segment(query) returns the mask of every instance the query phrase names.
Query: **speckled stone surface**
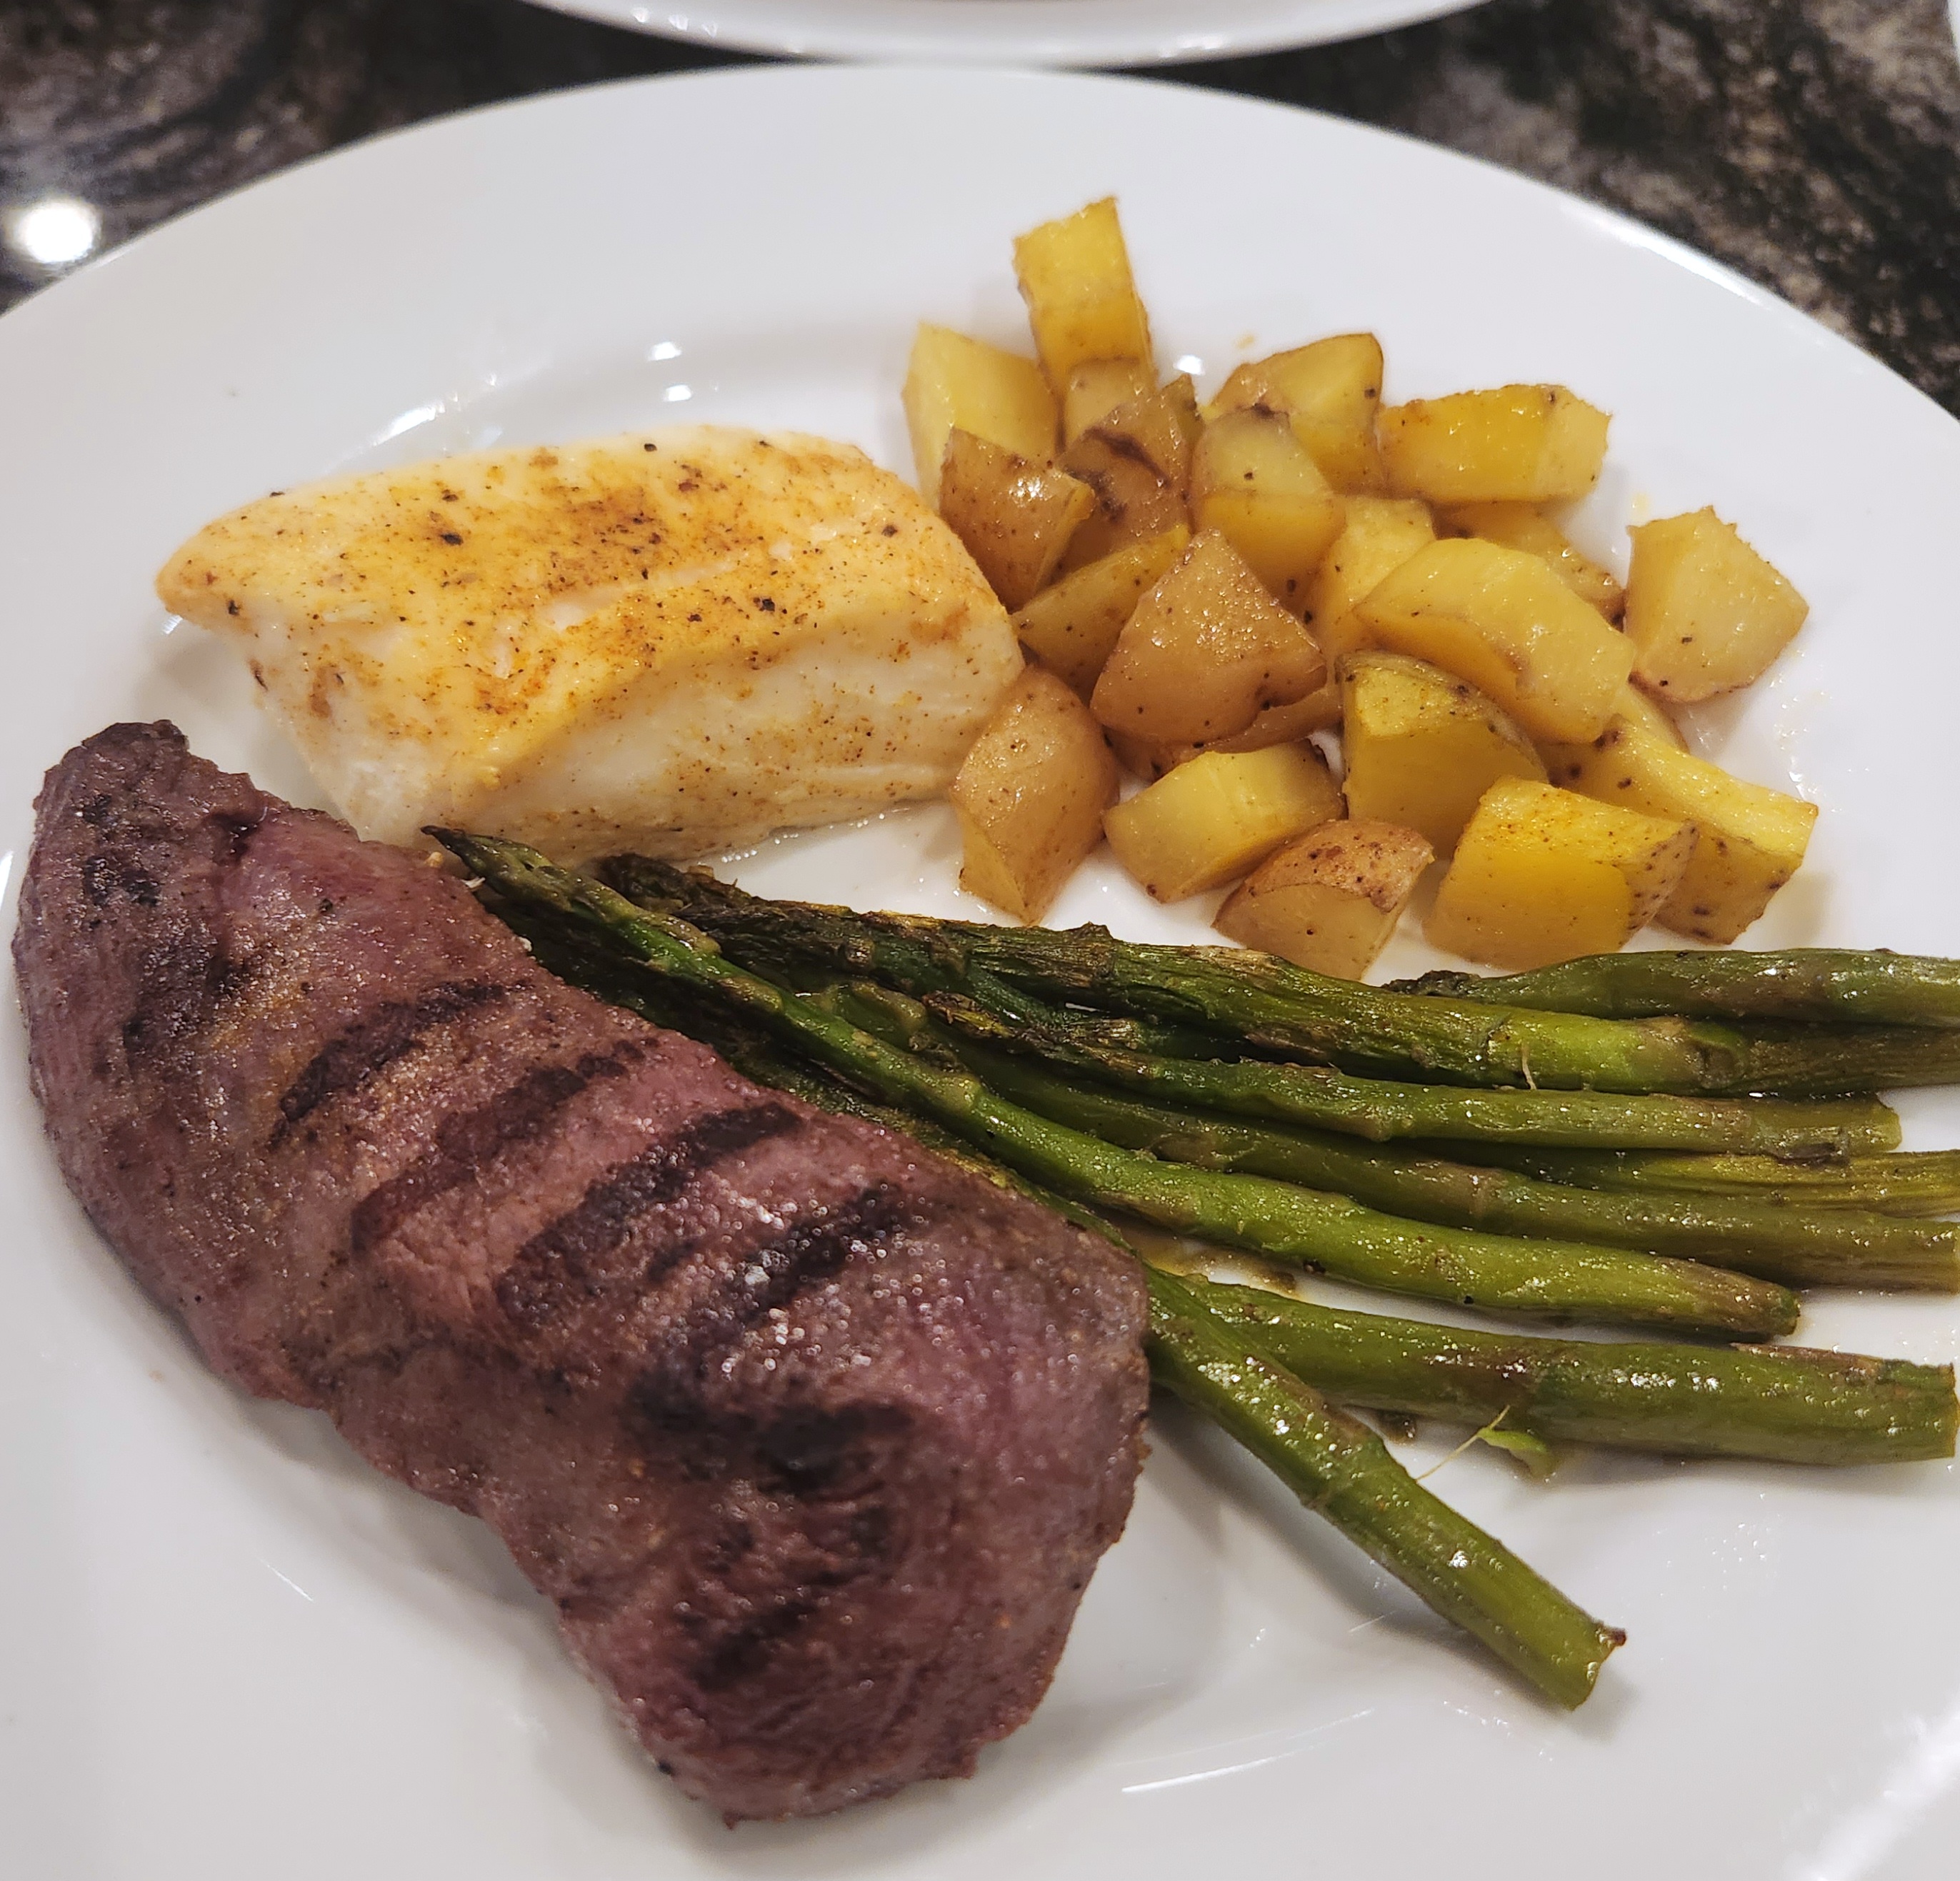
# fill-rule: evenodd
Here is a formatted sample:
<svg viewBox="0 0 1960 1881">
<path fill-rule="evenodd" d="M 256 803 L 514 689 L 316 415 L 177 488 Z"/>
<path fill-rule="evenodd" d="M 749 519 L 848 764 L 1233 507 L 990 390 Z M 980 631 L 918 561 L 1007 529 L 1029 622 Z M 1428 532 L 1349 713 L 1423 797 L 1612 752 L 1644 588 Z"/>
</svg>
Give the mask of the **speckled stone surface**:
<svg viewBox="0 0 1960 1881">
<path fill-rule="evenodd" d="M 1494 0 L 1468 13 L 1363 42 L 1175 70 L 1176 80 L 1292 101 L 1390 126 L 1531 173 L 1631 214 L 1736 266 L 1849 335 L 1960 415 L 1960 71 L 1944 0 Z M 617 76 L 727 62 L 710 52 L 578 22 L 510 0 L 0 0 L 0 305 L 21 297 L 58 272 L 25 251 L 20 212 L 52 197 L 74 197 L 100 214 L 101 242 L 114 243 L 241 183 L 370 133 L 485 101 Z"/>
</svg>

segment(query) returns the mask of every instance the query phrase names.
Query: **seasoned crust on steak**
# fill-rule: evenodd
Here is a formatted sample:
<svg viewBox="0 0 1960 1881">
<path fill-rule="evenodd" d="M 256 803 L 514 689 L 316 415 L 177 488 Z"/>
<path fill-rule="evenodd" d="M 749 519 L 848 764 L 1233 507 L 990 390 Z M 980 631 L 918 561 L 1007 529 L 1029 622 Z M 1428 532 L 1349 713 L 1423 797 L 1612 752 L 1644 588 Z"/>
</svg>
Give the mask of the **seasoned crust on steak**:
<svg viewBox="0 0 1960 1881">
<path fill-rule="evenodd" d="M 1113 1249 L 891 1133 L 748 1084 L 709 1051 L 555 981 L 453 880 L 191 757 L 173 726 L 123 725 L 88 740 L 48 774 L 14 940 L 34 1086 L 62 1172 L 92 1219 L 148 1291 L 180 1317 L 215 1369 L 247 1390 L 326 1410 L 364 1457 L 416 1489 L 487 1520 L 556 1610 L 570 1648 L 683 1788 L 733 1817 L 811 1815 L 972 1767 L 976 1749 L 1023 1722 L 1048 1684 L 1083 1585 L 1128 1511 L 1147 1390 L 1140 1276 Z"/>
</svg>

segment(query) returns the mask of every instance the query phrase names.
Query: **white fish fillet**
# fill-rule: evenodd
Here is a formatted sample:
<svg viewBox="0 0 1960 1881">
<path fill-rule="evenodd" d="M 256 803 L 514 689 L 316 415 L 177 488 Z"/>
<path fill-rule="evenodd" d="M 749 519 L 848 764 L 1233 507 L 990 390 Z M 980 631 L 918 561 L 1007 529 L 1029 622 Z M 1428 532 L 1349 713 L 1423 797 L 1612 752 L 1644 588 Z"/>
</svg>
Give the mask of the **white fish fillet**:
<svg viewBox="0 0 1960 1881">
<path fill-rule="evenodd" d="M 1008 617 L 955 537 L 912 489 L 854 448 L 800 435 L 689 427 L 552 447 L 467 454 L 397 470 L 339 477 L 260 499 L 208 526 L 173 555 L 157 583 L 167 607 L 227 639 L 245 659 L 325 792 L 363 836 L 408 843 L 429 822 L 522 839 L 568 863 L 625 847 L 679 857 L 749 844 L 774 828 L 845 820 L 942 791 L 1022 661 Z"/>
</svg>

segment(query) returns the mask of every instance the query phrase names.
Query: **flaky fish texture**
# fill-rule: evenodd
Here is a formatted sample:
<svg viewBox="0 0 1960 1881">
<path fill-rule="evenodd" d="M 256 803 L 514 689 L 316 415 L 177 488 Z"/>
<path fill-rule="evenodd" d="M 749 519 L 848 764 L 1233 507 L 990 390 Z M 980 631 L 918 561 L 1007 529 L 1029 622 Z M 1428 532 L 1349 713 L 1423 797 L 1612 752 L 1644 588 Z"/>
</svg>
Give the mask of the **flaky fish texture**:
<svg viewBox="0 0 1960 1881">
<path fill-rule="evenodd" d="M 328 797 L 364 837 L 402 843 L 436 821 L 504 834 L 573 863 L 622 846 L 679 857 L 749 844 L 773 829 L 846 820 L 940 792 L 1022 662 L 1008 617 L 956 538 L 912 489 L 854 448 L 804 436 L 697 426 L 554 446 L 492 451 L 323 481 L 268 496 L 208 525 L 175 553 L 158 580 L 167 607 L 226 639 L 243 658 Z"/>
</svg>

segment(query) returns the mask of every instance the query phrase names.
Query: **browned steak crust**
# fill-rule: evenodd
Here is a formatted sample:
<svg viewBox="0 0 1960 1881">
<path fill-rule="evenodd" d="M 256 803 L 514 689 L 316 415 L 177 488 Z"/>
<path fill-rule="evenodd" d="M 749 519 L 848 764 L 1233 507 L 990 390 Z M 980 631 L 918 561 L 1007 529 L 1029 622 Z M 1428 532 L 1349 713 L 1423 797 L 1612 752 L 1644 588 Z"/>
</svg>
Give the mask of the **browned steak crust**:
<svg viewBox="0 0 1960 1881">
<path fill-rule="evenodd" d="M 453 880 L 190 757 L 174 727 L 123 725 L 78 746 L 47 777 L 14 944 L 36 1089 L 62 1171 L 92 1219 L 147 1288 L 180 1317 L 215 1368 L 247 1390 L 326 1410 L 362 1455 L 415 1489 L 489 1521 L 557 1612 L 569 1646 L 683 1788 L 736 1817 L 813 1814 L 972 1766 L 976 1749 L 1020 1725 L 1045 1689 L 1083 1585 L 1128 1511 L 1146 1393 L 1140 1279 L 1114 1250 L 889 1132 L 824 1115 L 745 1082 L 708 1051 L 556 982 Z"/>
</svg>

